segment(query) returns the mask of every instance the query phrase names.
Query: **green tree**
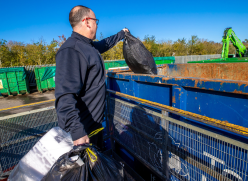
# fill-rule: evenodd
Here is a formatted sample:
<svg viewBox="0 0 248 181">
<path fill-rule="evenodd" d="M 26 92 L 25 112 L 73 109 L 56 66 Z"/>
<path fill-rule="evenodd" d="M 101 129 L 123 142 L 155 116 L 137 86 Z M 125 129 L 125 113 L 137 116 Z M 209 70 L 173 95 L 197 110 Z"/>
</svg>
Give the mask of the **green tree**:
<svg viewBox="0 0 248 181">
<path fill-rule="evenodd" d="M 21 42 L 9 42 L 9 46 L 11 47 L 11 66 L 25 66 L 26 64 L 26 55 L 25 44 Z"/>
<path fill-rule="evenodd" d="M 248 47 L 248 39 L 245 39 L 243 42 L 243 43 L 246 47 L 247 49 Z"/>
<path fill-rule="evenodd" d="M 45 58 L 44 64 L 55 64 L 55 58 L 57 50 L 58 42 L 54 40 L 52 41 L 51 42 L 51 43 L 45 46 L 44 56 Z"/>
<path fill-rule="evenodd" d="M 199 39 L 196 35 L 192 35 L 190 40 L 188 42 L 189 55 L 195 55 L 197 51 L 196 52 L 197 47 L 199 44 Z"/>
<path fill-rule="evenodd" d="M 159 46 L 158 53 L 157 53 L 159 57 L 172 56 L 173 54 L 173 44 L 171 40 L 167 40 L 169 41 L 161 41 L 159 44 Z"/>
<path fill-rule="evenodd" d="M 176 41 L 174 43 L 172 47 L 173 47 L 173 51 L 175 54 L 173 55 L 177 56 L 180 56 L 187 55 L 187 51 L 188 51 L 187 47 L 187 43 L 185 38 L 181 39 L 179 39 Z"/>
<path fill-rule="evenodd" d="M 57 43 L 59 48 L 60 47 L 61 47 L 64 42 L 66 41 L 66 37 L 63 35 L 57 37 L 59 37 L 59 40 L 55 40 Z"/>
<path fill-rule="evenodd" d="M 46 48 L 42 41 L 34 43 L 30 44 L 27 44 L 26 47 L 26 51 L 28 60 L 26 60 L 30 63 L 32 62 L 33 65 L 43 65 L 41 64 L 45 63 L 45 54 Z"/>
<path fill-rule="evenodd" d="M 243 43 L 248 43 L 248 39 L 245 39 Z"/>
<path fill-rule="evenodd" d="M 0 39 L 0 67 L 3 67 L 8 66 L 8 60 L 10 55 L 9 48 L 8 49 L 6 42 L 7 44 L 7 41 L 2 39 L 1 41 Z"/>
<path fill-rule="evenodd" d="M 63 34 L 58 40 L 54 40 L 49 43 L 51 44 L 46 44 L 43 38 L 36 42 L 25 44 L 21 42 L 10 41 L 0 40 L 0 67 L 20 66 L 29 65 L 36 65 L 51 64 L 55 63 L 55 57 L 58 50 L 63 44 L 66 40 L 66 38 Z M 146 35 L 142 42 L 145 46 L 152 54 L 154 57 L 175 56 L 193 55 L 216 54 L 220 54 L 222 50 L 222 42 L 217 42 L 209 41 L 205 39 L 200 39 L 195 35 L 191 36 L 188 41 L 184 38 L 178 40 L 174 42 L 170 40 L 164 41 L 156 41 L 155 36 Z M 119 41 L 113 48 L 106 52 L 102 54 L 103 60 L 115 60 L 124 59 L 123 54 L 123 41 Z M 230 44 L 229 51 L 230 54 L 235 54 L 235 48 Z M 248 47 L 248 39 L 245 39 L 243 42 L 246 47 Z M 100 35 L 100 41 L 104 38 L 102 32 Z"/>
<path fill-rule="evenodd" d="M 156 40 L 155 36 L 152 36 L 146 35 L 144 39 L 143 43 L 148 50 L 149 51 L 151 52 L 154 57 L 159 56 L 159 45 L 156 41 Z"/>
</svg>

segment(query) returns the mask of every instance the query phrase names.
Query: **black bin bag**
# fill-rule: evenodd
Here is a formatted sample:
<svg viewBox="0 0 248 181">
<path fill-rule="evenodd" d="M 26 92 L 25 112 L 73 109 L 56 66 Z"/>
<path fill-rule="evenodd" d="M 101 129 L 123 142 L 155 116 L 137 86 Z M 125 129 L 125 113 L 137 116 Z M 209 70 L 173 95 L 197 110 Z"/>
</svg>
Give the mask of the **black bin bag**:
<svg viewBox="0 0 248 181">
<path fill-rule="evenodd" d="M 93 146 L 86 144 L 88 145 L 83 145 L 75 147 L 69 152 L 61 156 L 55 163 L 47 174 L 43 177 L 42 181 L 109 181 L 113 179 L 113 178 L 117 181 L 124 181 L 124 172 L 123 168 L 120 163 L 110 157 L 107 156 L 100 152 Z"/>
<path fill-rule="evenodd" d="M 157 74 L 157 69 L 156 64 L 151 53 L 149 52 L 140 40 L 136 38 L 128 32 L 125 32 L 125 38 L 123 44 L 123 54 L 126 62 L 129 67 L 134 73 L 147 74 Z"/>
</svg>

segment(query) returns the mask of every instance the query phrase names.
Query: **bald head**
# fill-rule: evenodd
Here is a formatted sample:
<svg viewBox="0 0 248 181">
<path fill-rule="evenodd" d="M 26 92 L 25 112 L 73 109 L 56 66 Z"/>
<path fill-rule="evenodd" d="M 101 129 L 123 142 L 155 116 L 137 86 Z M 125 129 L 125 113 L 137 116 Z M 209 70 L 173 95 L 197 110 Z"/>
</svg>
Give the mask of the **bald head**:
<svg viewBox="0 0 248 181">
<path fill-rule="evenodd" d="M 84 6 L 79 5 L 74 7 L 73 7 L 70 12 L 69 16 L 69 20 L 72 27 L 73 28 L 79 24 L 82 19 L 87 16 L 89 16 L 90 12 L 90 9 L 89 8 Z"/>
</svg>

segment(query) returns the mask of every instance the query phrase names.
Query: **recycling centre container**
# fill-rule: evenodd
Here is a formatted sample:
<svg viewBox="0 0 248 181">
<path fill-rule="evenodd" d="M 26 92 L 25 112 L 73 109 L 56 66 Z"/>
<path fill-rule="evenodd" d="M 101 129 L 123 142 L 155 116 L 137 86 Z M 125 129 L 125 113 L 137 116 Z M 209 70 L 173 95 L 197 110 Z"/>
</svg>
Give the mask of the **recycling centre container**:
<svg viewBox="0 0 248 181">
<path fill-rule="evenodd" d="M 17 67 L 15 68 L 1 68 L 0 71 L 0 96 L 18 95 L 23 94 L 29 93 L 29 86 L 28 77 L 26 71 L 24 67 Z"/>
<path fill-rule="evenodd" d="M 127 65 L 125 60 L 116 60 L 112 61 L 108 60 L 106 61 L 104 61 L 105 69 L 108 70 L 110 68 L 117 68 L 124 67 L 128 68 L 128 65 Z M 156 65 L 167 64 L 171 64 L 175 63 L 175 57 L 173 56 L 169 56 L 171 57 L 154 57 L 154 62 L 155 60 Z"/>
<path fill-rule="evenodd" d="M 175 57 L 173 56 L 169 56 L 171 57 L 154 57 L 154 58 L 156 65 L 165 64 L 174 64 L 175 62 Z"/>
<path fill-rule="evenodd" d="M 111 133 L 114 138 L 115 144 L 118 144 L 120 154 L 129 159 L 130 162 L 135 165 L 134 158 L 138 159 L 144 163 L 158 176 L 163 180 L 248 180 L 248 113 L 248 63 L 211 63 L 203 64 L 166 64 L 158 68 L 158 75 L 136 74 L 131 71 L 121 70 L 108 72 L 107 81 L 107 114 Z M 148 175 L 148 178 L 154 178 L 154 175 Z"/>
<path fill-rule="evenodd" d="M 122 71 L 108 73 L 108 83 L 109 89 L 130 95 L 135 96 L 166 105 L 184 109 L 184 110 L 207 116 L 243 126 L 248 127 L 248 98 L 248 63 L 214 63 L 210 64 L 166 64 L 158 68 L 158 75 L 136 74 L 132 72 Z"/>
<path fill-rule="evenodd" d="M 239 58 L 233 57 L 235 58 L 227 58 L 223 59 L 225 58 L 215 59 L 206 60 L 196 61 L 190 61 L 187 63 L 237 63 L 248 62 L 248 57 L 243 57 Z"/>
<path fill-rule="evenodd" d="M 106 60 L 108 61 L 104 61 L 105 69 L 108 70 L 109 68 L 122 67 L 127 67 L 128 66 L 125 61 L 126 60 L 120 60 L 112 61 Z"/>
<path fill-rule="evenodd" d="M 48 67 L 41 67 L 35 68 L 35 77 L 38 91 L 41 93 L 44 91 L 49 90 L 55 89 L 55 78 L 56 66 L 50 66 Z"/>
</svg>

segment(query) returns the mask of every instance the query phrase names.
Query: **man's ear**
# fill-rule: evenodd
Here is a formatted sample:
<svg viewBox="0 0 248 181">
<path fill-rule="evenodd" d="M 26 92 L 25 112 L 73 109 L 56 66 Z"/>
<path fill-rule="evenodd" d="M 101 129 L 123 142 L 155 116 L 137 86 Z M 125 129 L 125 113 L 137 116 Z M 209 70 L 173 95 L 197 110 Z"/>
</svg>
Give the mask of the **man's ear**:
<svg viewBox="0 0 248 181">
<path fill-rule="evenodd" d="M 90 23 L 89 25 L 89 20 L 86 19 L 85 22 L 86 20 L 85 24 L 86 23 L 87 28 L 91 28 Z"/>
</svg>

